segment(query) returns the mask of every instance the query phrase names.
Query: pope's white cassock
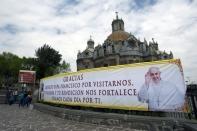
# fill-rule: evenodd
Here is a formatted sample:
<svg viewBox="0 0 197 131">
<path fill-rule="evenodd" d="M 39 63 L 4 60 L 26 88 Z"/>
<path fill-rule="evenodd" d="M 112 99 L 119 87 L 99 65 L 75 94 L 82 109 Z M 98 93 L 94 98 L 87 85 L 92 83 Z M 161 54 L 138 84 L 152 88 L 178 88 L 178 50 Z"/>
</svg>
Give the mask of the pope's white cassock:
<svg viewBox="0 0 197 131">
<path fill-rule="evenodd" d="M 138 97 L 139 101 L 148 103 L 148 107 L 150 111 L 173 111 L 178 110 L 183 106 L 184 102 L 184 96 L 178 89 L 175 85 L 166 81 L 162 81 L 161 79 L 160 83 L 157 84 L 151 83 L 149 85 L 145 85 L 145 83 L 141 88 L 138 94 Z"/>
</svg>

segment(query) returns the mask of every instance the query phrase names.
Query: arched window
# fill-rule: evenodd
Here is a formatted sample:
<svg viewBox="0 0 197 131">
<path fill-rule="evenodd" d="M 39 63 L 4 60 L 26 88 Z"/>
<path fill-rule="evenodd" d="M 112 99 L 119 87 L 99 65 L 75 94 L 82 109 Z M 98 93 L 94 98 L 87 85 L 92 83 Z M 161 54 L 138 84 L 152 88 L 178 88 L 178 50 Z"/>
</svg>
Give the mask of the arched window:
<svg viewBox="0 0 197 131">
<path fill-rule="evenodd" d="M 85 55 L 88 56 L 89 56 L 89 52 L 85 52 Z"/>
<path fill-rule="evenodd" d="M 113 44 L 112 47 L 112 53 L 115 53 L 115 48 Z"/>
<path fill-rule="evenodd" d="M 106 53 L 106 46 L 103 46 L 104 52 L 104 56 Z"/>
</svg>

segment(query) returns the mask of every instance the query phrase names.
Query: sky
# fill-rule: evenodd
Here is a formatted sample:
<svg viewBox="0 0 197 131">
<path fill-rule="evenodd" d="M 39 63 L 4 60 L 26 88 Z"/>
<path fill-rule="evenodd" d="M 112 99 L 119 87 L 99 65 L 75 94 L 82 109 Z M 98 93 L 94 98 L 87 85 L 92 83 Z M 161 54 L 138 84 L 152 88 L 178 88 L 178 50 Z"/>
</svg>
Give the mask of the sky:
<svg viewBox="0 0 197 131">
<path fill-rule="evenodd" d="M 116 16 L 114 12 L 118 12 L 119 18 L 122 18 L 125 24 L 125 31 L 131 33 L 144 42 L 144 38 L 148 41 L 152 41 L 152 38 L 159 43 L 159 50 L 168 52 L 172 51 L 175 58 L 179 58 L 181 59 L 184 72 L 185 80 L 196 83 L 197 79 L 197 4 L 197 0 L 0 0 L 0 53 L 5 52 L 11 52 L 21 57 L 35 57 L 35 50 L 44 45 L 45 43 L 49 45 L 60 53 L 65 61 L 71 64 L 71 70 L 76 72 L 76 62 L 78 50 L 83 51 L 86 47 L 91 35 L 95 43 L 95 45 L 102 44 L 111 33 L 112 32 L 111 23 Z"/>
</svg>

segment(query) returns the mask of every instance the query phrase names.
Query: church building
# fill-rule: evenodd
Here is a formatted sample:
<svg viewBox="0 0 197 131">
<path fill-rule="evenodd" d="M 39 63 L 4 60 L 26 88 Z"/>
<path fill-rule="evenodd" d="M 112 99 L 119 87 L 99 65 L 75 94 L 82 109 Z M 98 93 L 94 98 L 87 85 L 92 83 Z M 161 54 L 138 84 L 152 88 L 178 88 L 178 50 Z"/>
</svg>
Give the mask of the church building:
<svg viewBox="0 0 197 131">
<path fill-rule="evenodd" d="M 152 41 L 148 42 L 144 39 L 144 41 L 141 41 L 138 39 L 132 34 L 125 31 L 124 25 L 124 21 L 118 17 L 118 15 L 116 12 L 116 19 L 112 21 L 112 32 L 107 38 L 104 42 L 104 43 L 100 45 L 100 44 L 95 47 L 94 46 L 94 39 L 93 41 L 91 37 L 87 42 L 87 46 L 85 50 L 81 52 L 78 52 L 77 57 L 77 71 L 85 69 L 101 67 L 113 66 L 122 64 L 126 64 L 142 62 L 146 62 L 173 58 L 173 55 L 171 50 L 169 54 L 164 51 L 160 51 L 158 45 L 158 43 L 152 39 Z"/>
</svg>

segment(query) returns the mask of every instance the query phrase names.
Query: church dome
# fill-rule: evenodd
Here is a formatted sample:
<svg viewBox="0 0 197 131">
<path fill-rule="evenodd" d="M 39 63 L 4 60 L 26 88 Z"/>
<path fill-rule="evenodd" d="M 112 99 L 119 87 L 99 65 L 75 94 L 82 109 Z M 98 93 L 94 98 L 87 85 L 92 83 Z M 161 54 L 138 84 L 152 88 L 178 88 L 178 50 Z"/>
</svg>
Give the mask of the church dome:
<svg viewBox="0 0 197 131">
<path fill-rule="evenodd" d="M 119 31 L 115 31 L 110 34 L 107 38 L 107 40 L 114 41 L 123 41 L 128 39 L 130 35 L 129 33 L 124 31 L 118 30 Z"/>
</svg>

